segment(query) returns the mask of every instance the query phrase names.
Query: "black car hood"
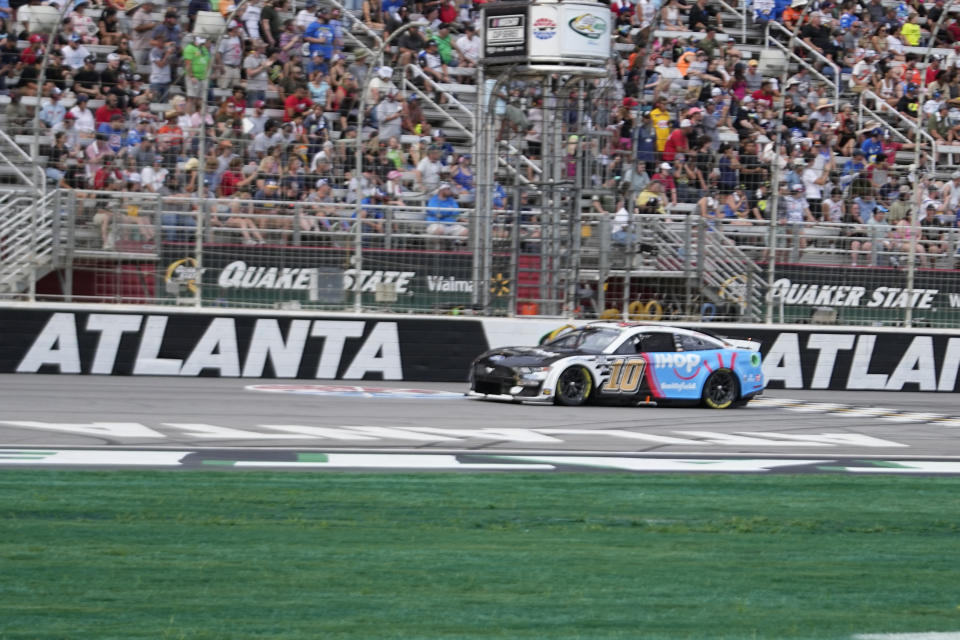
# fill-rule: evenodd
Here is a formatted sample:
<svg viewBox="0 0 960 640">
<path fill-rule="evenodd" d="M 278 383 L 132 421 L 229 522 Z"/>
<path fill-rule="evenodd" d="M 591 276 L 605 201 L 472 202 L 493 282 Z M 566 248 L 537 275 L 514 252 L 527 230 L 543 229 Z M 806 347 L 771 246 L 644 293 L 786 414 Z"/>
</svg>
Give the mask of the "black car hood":
<svg viewBox="0 0 960 640">
<path fill-rule="evenodd" d="M 584 351 L 568 349 L 556 349 L 541 347 L 504 347 L 491 350 L 481 355 L 475 360 L 475 364 L 493 364 L 499 366 L 514 367 L 547 366 L 563 358 L 578 355 L 588 355 Z"/>
</svg>

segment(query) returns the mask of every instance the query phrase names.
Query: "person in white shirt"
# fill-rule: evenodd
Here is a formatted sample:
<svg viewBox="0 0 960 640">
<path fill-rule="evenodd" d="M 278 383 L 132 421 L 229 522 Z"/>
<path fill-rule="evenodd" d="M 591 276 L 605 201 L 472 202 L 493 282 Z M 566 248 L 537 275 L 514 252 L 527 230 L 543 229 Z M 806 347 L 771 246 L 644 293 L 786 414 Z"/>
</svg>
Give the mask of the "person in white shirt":
<svg viewBox="0 0 960 640">
<path fill-rule="evenodd" d="M 140 173 L 142 190 L 156 193 L 162 188 L 169 170 L 161 166 L 163 155 L 156 154 L 151 166 L 145 167 Z"/>
<path fill-rule="evenodd" d="M 243 43 L 240 37 L 240 23 L 234 20 L 230 24 L 226 36 L 221 39 L 219 47 L 215 53 L 216 61 L 217 84 L 220 89 L 227 89 L 239 84 L 241 80 L 240 68 L 243 61 Z"/>
<path fill-rule="evenodd" d="M 376 107 L 377 122 L 379 126 L 378 133 L 379 140 L 384 141 L 388 140 L 393 137 L 399 138 L 402 134 L 401 125 L 401 119 L 403 115 L 403 109 L 401 104 L 397 99 L 397 89 L 389 89 L 386 95 Z"/>
<path fill-rule="evenodd" d="M 480 48 L 481 42 L 475 28 L 471 23 L 464 26 L 464 33 L 456 40 L 455 44 L 457 48 L 461 53 L 461 57 L 459 62 L 459 66 L 464 67 L 473 67 L 477 66 L 480 55 Z"/>
<path fill-rule="evenodd" d="M 260 4 L 260 0 L 250 0 L 247 5 L 242 17 L 246 30 L 251 39 L 256 40 L 261 40 L 260 27 L 260 18 L 262 11 Z"/>
<path fill-rule="evenodd" d="M 63 61 L 64 65 L 76 71 L 83 67 L 85 59 L 90 55 L 90 51 L 81 43 L 81 37 L 77 34 L 73 34 L 70 38 L 67 45 L 62 47 Z"/>
<path fill-rule="evenodd" d="M 88 98 L 84 93 L 77 96 L 77 103 L 70 109 L 69 113 L 73 114 L 75 121 L 74 128 L 78 131 L 82 138 L 88 139 L 92 139 L 96 126 L 94 112 L 87 107 Z"/>
<path fill-rule="evenodd" d="M 304 5 L 304 7 L 295 15 L 295 28 L 299 33 L 303 33 L 312 23 L 316 21 L 316 0 L 307 0 Z"/>
</svg>

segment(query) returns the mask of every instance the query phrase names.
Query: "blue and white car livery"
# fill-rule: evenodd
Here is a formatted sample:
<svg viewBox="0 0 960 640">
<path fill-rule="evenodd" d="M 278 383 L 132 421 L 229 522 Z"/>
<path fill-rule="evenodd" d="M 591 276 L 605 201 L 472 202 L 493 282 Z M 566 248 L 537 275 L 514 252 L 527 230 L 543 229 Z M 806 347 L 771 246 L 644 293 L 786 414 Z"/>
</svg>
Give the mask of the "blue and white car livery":
<svg viewBox="0 0 960 640">
<path fill-rule="evenodd" d="M 766 382 L 761 369 L 760 343 L 747 340 L 733 340 L 679 327 L 632 323 L 596 322 L 548 336 L 544 343 L 535 347 L 507 347 L 490 350 L 474 360 L 470 372 L 470 394 L 522 401 L 573 406 L 595 401 L 630 403 L 655 402 L 659 405 L 700 403 L 707 407 L 721 409 L 745 404 L 764 390 Z"/>
</svg>

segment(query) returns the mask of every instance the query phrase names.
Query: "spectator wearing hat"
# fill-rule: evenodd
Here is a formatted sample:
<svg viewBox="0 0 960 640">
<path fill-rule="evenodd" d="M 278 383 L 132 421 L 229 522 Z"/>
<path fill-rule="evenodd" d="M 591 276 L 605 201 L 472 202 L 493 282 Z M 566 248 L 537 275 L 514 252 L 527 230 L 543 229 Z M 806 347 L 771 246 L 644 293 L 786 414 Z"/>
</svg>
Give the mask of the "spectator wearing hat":
<svg viewBox="0 0 960 640">
<path fill-rule="evenodd" d="M 306 0 L 302 7 L 295 16 L 294 21 L 295 29 L 301 34 L 305 32 L 306 30 L 314 20 L 316 11 L 317 1 L 315 0 Z"/>
<path fill-rule="evenodd" d="M 243 41 L 241 35 L 240 23 L 235 20 L 231 20 L 226 33 L 221 39 L 215 55 L 215 68 L 217 76 L 217 86 L 221 89 L 225 89 L 239 85 L 241 81 L 241 67 L 243 63 Z"/>
<path fill-rule="evenodd" d="M 39 121 L 45 126 L 51 129 L 62 123 L 67 111 L 60 99 L 62 91 L 54 86 L 51 90 L 49 100 L 44 103 L 38 116 Z"/>
<path fill-rule="evenodd" d="M 87 105 L 89 98 L 88 94 L 80 93 L 77 97 L 77 102 L 69 111 L 75 120 L 74 127 L 78 133 L 81 144 L 92 140 L 95 132 L 96 124 L 94 114 Z"/>
<path fill-rule="evenodd" d="M 306 29 L 303 35 L 303 41 L 309 44 L 309 52 L 311 57 L 319 53 L 322 56 L 327 60 L 332 59 L 335 49 L 335 34 L 332 28 L 329 26 L 327 16 L 318 10 L 315 21 Z"/>
<path fill-rule="evenodd" d="M 20 56 L 20 62 L 25 65 L 32 65 L 42 60 L 43 56 L 43 45 L 44 41 L 42 37 L 37 34 L 29 35 L 28 42 L 28 46 L 21 51 Z"/>
<path fill-rule="evenodd" d="M 150 41 L 152 49 L 164 49 L 169 45 L 173 45 L 174 53 L 180 48 L 182 35 L 177 10 L 173 8 L 168 8 L 165 12 L 163 21 L 154 28 L 150 35 Z"/>
<path fill-rule="evenodd" d="M 678 202 L 678 198 L 676 182 L 673 173 L 673 168 L 671 164 L 667 162 L 661 162 L 659 166 L 659 171 L 651 177 L 651 182 L 660 182 L 663 186 L 666 200 L 663 204 L 676 205 Z"/>
<path fill-rule="evenodd" d="M 176 60 L 176 44 L 172 42 L 167 42 L 160 46 L 152 47 L 149 54 L 150 66 L 150 87 L 156 100 L 162 102 L 166 101 L 166 97 L 173 78 L 173 66 Z"/>
<path fill-rule="evenodd" d="M 440 176 L 443 166 L 440 160 L 441 152 L 440 148 L 435 145 L 430 145 L 427 150 L 427 154 L 418 163 L 415 170 L 415 182 L 418 190 L 422 193 L 426 193 L 434 191 L 440 183 Z"/>
<path fill-rule="evenodd" d="M 437 27 L 437 31 L 432 38 L 437 44 L 438 48 L 438 53 L 444 65 L 451 67 L 457 67 L 462 54 L 457 47 L 451 34 L 451 24 L 443 22 Z"/>
<path fill-rule="evenodd" d="M 99 79 L 102 92 L 106 94 L 113 93 L 119 83 L 121 78 L 125 78 L 125 73 L 122 67 L 122 59 L 119 54 L 112 52 L 107 57 L 107 64 L 101 72 L 100 70 Z"/>
<path fill-rule="evenodd" d="M 393 68 L 389 66 L 381 66 L 376 69 L 375 75 L 368 84 L 368 89 L 367 100 L 368 104 L 377 104 L 388 92 L 397 88 L 392 79 L 393 75 Z"/>
<path fill-rule="evenodd" d="M 431 39 L 427 41 L 425 49 L 418 54 L 418 60 L 421 70 L 431 79 L 437 83 L 449 83 L 448 66 L 442 59 L 440 55 L 438 43 L 436 39 Z"/>
<path fill-rule="evenodd" d="M 428 235 L 461 238 L 467 238 L 468 230 L 461 217 L 458 201 L 453 195 L 451 185 L 445 182 L 439 184 L 436 193 L 428 200 L 425 220 L 427 224 L 426 231 Z"/>
<path fill-rule="evenodd" d="M 426 48 L 426 40 L 418 25 L 414 24 L 398 37 L 398 61 L 401 66 L 405 66 L 409 64 L 413 64 L 419 52 Z"/>
<path fill-rule="evenodd" d="M 759 68 L 759 62 L 755 59 L 750 59 L 744 77 L 746 84 L 746 89 L 748 93 L 752 95 L 755 92 L 761 90 L 765 79 Z"/>
<path fill-rule="evenodd" d="M 204 83 L 209 75 L 212 57 L 209 44 L 204 36 L 195 36 L 192 42 L 184 48 L 182 56 L 186 88 L 186 95 L 196 108 L 200 105 L 203 91 Z"/>
<path fill-rule="evenodd" d="M 94 99 L 99 98 L 101 94 L 100 87 L 100 74 L 96 71 L 95 66 L 96 60 L 95 56 L 91 55 L 85 59 L 82 67 L 73 73 L 73 82 L 72 91 L 79 96 L 82 94 Z"/>
<path fill-rule="evenodd" d="M 378 125 L 378 138 L 384 143 L 391 138 L 395 137 L 399 138 L 402 134 L 403 105 L 398 101 L 398 93 L 396 89 L 389 89 L 376 108 L 376 118 Z"/>
<path fill-rule="evenodd" d="M 692 122 L 687 117 L 679 122 L 679 127 L 671 132 L 666 141 L 663 149 L 662 158 L 666 163 L 673 162 L 674 158 L 677 153 L 685 153 L 689 151 L 689 141 L 687 136 L 692 127 Z"/>
<path fill-rule="evenodd" d="M 243 67 L 246 73 L 247 83 L 247 93 L 248 105 L 252 106 L 259 101 L 265 101 L 269 82 L 268 71 L 276 58 L 276 54 L 266 55 L 266 44 L 261 41 L 256 41 L 250 53 L 244 58 Z"/>
<path fill-rule="evenodd" d="M 73 34 L 67 40 L 67 44 L 60 49 L 63 59 L 63 63 L 72 70 L 76 71 L 82 68 L 87 58 L 91 56 L 91 52 L 82 43 L 82 38 L 77 34 Z"/>
<path fill-rule="evenodd" d="M 412 93 L 408 95 L 403 108 L 403 116 L 401 122 L 401 126 L 404 133 L 422 136 L 429 136 L 432 130 L 431 126 L 422 109 L 419 98 L 416 94 Z"/>
<path fill-rule="evenodd" d="M 126 129 L 124 125 L 124 117 L 122 113 L 117 113 L 112 115 L 110 121 L 98 125 L 97 133 L 106 136 L 106 143 L 109 148 L 115 155 L 119 153 L 123 147 L 123 140 L 126 133 Z"/>
<path fill-rule="evenodd" d="M 128 8 L 125 12 L 129 20 L 129 25 L 131 34 L 130 47 L 134 55 L 137 64 L 149 64 L 148 55 L 152 46 L 150 42 L 152 32 L 160 24 L 152 17 L 155 6 L 154 0 L 149 0 L 139 3 L 134 0 L 134 4 Z"/>
<path fill-rule="evenodd" d="M 460 53 L 459 66 L 468 68 L 477 66 L 479 62 L 481 45 L 481 40 L 477 34 L 475 26 L 471 23 L 464 24 L 464 32 L 456 39 L 455 46 Z"/>
<path fill-rule="evenodd" d="M 789 225 L 789 229 L 796 245 L 801 251 L 806 248 L 806 240 L 804 236 L 804 223 L 815 222 L 805 197 L 805 187 L 801 184 L 794 184 L 790 189 L 789 195 L 782 199 L 784 205 L 782 210 L 778 211 L 781 224 Z"/>
</svg>

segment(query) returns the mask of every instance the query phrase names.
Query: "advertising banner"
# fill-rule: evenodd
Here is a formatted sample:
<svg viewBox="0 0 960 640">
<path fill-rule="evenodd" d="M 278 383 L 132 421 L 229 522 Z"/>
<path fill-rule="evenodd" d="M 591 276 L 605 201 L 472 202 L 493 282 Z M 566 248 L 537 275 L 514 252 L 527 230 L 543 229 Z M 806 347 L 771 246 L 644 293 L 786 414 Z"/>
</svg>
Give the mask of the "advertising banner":
<svg viewBox="0 0 960 640">
<path fill-rule="evenodd" d="M 503 3 L 495 5 L 488 5 L 484 6 L 483 57 L 489 59 L 522 57 L 526 54 L 527 44 L 527 3 Z"/>
<path fill-rule="evenodd" d="M 564 3 L 557 5 L 560 17 L 562 39 L 562 52 L 567 56 L 605 60 L 610 57 L 612 19 L 609 9 L 606 5 L 595 3 Z"/>
<path fill-rule="evenodd" d="M 71 310 L 0 309 L 0 372 L 123 375 L 144 375 L 365 380 L 464 381 L 472 358 L 486 348 L 481 322 L 470 319 L 359 318 L 288 314 L 280 316 L 247 314 L 170 312 L 120 313 Z"/>
<path fill-rule="evenodd" d="M 809 319 L 816 308 L 828 307 L 836 311 L 838 324 L 861 322 L 870 320 L 895 322 L 902 320 L 905 309 L 912 308 L 915 323 L 934 322 L 941 326 L 951 323 L 960 324 L 960 271 L 916 270 L 913 289 L 908 289 L 906 270 L 890 268 L 848 268 L 833 266 L 777 266 L 773 286 L 774 304 L 778 305 L 782 301 L 785 321 L 804 321 Z"/>
<path fill-rule="evenodd" d="M 202 278 L 202 295 L 205 301 L 219 305 L 239 304 L 269 306 L 288 306 L 292 301 L 303 307 L 341 306 L 351 302 L 358 289 L 362 292 L 365 306 L 395 309 L 428 309 L 445 310 L 459 306 L 469 306 L 474 298 L 471 253 L 365 249 L 359 270 L 354 262 L 352 249 L 331 247 L 268 247 L 228 245 L 205 245 L 202 273 L 198 273 L 192 257 L 182 255 L 176 247 L 167 249 L 159 269 L 169 295 L 188 295 L 197 278 Z M 491 288 L 492 308 L 507 308 L 512 284 L 503 275 L 509 268 L 507 256 L 494 256 L 494 272 L 501 276 L 496 283 L 482 283 Z"/>
</svg>

